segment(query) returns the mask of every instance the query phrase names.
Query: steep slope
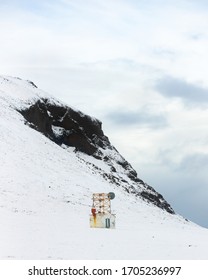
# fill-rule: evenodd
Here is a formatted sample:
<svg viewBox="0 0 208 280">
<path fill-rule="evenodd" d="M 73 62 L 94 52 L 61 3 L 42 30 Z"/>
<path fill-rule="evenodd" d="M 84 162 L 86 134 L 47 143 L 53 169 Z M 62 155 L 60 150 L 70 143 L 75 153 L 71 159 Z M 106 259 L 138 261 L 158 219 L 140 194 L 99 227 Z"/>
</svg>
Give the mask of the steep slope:
<svg viewBox="0 0 208 280">
<path fill-rule="evenodd" d="M 163 197 L 137 177 L 136 173 L 131 166 L 117 151 L 111 144 L 103 132 L 99 121 L 61 103 L 39 89 L 31 82 L 9 77 L 0 77 L 0 158 L 1 175 L 0 180 L 0 213 L 1 225 L 0 258 L 31 259 L 44 259 L 48 258 L 59 259 L 109 259 L 176 258 L 208 258 L 208 231 L 193 224 L 178 216 L 173 214 L 173 210 Z M 89 229 L 89 216 L 91 204 L 91 197 L 93 192 L 111 192 L 116 192 L 116 198 L 113 202 L 113 208 L 116 214 L 116 230 L 94 229 Z"/>
<path fill-rule="evenodd" d="M 60 146 L 65 148 L 70 147 L 74 147 L 76 152 L 81 152 L 90 155 L 99 160 L 106 163 L 107 168 L 104 172 L 103 168 L 97 168 L 101 164 L 97 161 L 95 165 L 91 164 L 91 168 L 95 168 L 104 178 L 112 183 L 123 187 L 126 191 L 142 197 L 144 199 L 173 214 L 174 212 L 170 205 L 164 200 L 164 198 L 151 187 L 138 178 L 136 172 L 132 167 L 118 152 L 111 144 L 108 138 L 104 134 L 102 130 L 102 125 L 100 121 L 84 114 L 65 105 L 61 104 L 53 99 L 49 98 L 39 98 L 34 104 L 30 105 L 26 108 L 19 111 L 27 121 L 30 126 L 40 132 Z M 89 163 L 88 159 L 85 163 Z M 119 175 L 120 172 L 123 175 Z M 80 153 L 80 158 L 82 157 Z"/>
</svg>

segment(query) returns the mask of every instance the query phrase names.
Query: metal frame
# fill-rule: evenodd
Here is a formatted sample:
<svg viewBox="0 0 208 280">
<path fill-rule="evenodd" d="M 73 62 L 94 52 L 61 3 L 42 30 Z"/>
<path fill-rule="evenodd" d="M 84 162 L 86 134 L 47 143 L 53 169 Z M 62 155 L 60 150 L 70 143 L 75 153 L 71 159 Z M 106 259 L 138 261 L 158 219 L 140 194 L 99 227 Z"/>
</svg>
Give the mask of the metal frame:
<svg viewBox="0 0 208 280">
<path fill-rule="evenodd" d="M 94 193 L 93 196 L 93 203 L 92 207 L 95 208 L 97 213 L 108 214 L 106 213 L 111 213 L 111 204 L 109 194 L 103 193 Z"/>
</svg>

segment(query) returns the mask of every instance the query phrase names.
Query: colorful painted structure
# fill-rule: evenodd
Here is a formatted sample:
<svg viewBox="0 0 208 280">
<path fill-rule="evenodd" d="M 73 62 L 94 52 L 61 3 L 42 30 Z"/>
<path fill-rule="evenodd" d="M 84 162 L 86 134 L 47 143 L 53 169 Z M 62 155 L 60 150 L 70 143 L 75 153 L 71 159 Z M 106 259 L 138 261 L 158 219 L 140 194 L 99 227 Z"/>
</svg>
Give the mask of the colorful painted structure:
<svg viewBox="0 0 208 280">
<path fill-rule="evenodd" d="M 111 192 L 109 193 L 94 193 L 93 196 L 93 204 L 91 209 L 90 222 L 90 227 L 95 228 L 115 228 L 115 214 L 111 214 L 111 200 L 115 198 L 115 194 Z"/>
</svg>

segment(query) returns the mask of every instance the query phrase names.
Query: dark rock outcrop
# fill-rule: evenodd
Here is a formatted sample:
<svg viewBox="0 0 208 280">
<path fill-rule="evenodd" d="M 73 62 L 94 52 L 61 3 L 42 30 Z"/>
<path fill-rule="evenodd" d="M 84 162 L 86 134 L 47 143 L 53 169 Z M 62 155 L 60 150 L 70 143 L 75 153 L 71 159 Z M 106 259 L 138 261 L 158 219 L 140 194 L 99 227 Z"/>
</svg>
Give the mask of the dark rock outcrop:
<svg viewBox="0 0 208 280">
<path fill-rule="evenodd" d="M 98 156 L 98 148 L 101 147 L 104 149 L 111 146 L 109 140 L 104 134 L 102 130 L 102 125 L 100 121 L 82 113 L 71 108 L 57 105 L 51 103 L 46 99 L 37 101 L 34 105 L 31 106 L 27 109 L 19 111 L 24 117 L 30 125 L 33 128 L 44 134 L 47 137 L 59 145 L 63 145 L 75 147 L 76 150 L 83 152 L 90 155 Z"/>
<path fill-rule="evenodd" d="M 170 205 L 170 204 L 167 203 L 161 194 L 157 193 L 154 189 L 152 192 L 144 191 L 141 192 L 140 195 L 147 200 L 148 200 L 160 208 L 164 209 L 168 212 L 172 214 L 174 214 L 174 212 Z"/>
</svg>

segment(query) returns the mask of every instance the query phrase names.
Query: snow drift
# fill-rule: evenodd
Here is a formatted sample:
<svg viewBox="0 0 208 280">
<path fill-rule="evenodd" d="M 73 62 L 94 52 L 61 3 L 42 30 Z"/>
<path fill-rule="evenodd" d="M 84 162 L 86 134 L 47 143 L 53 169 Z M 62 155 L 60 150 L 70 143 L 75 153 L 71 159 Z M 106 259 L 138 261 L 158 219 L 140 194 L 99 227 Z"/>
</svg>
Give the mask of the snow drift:
<svg viewBox="0 0 208 280">
<path fill-rule="evenodd" d="M 0 217 L 1 221 L 0 246 L 0 259 L 153 259 L 204 259 L 208 257 L 208 230 L 194 224 L 177 215 L 165 199 L 150 186 L 137 177 L 137 173 L 132 167 L 119 153 L 104 134 L 100 121 L 64 104 L 42 91 L 32 81 L 24 81 L 18 78 L 0 76 L 0 164 L 1 168 L 0 185 Z M 89 228 L 89 218 L 92 193 L 97 192 L 112 192 L 116 192 L 116 198 L 112 204 L 116 217 L 116 230 Z"/>
</svg>

